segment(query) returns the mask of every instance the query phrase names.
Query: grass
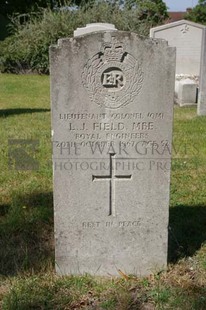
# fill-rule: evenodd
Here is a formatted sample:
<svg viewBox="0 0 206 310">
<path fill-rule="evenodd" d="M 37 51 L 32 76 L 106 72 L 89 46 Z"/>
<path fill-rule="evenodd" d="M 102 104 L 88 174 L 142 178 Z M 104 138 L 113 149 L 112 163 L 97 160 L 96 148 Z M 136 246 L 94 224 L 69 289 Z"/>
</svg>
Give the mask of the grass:
<svg viewBox="0 0 206 310">
<path fill-rule="evenodd" d="M 1 134 L 0 155 L 0 299 L 0 309 L 7 310 L 52 309 L 116 309 L 120 310 L 131 309 L 171 309 L 202 310 L 206 309 L 206 163 L 206 117 L 197 117 L 195 108 L 175 108 L 174 127 L 173 155 L 171 185 L 169 242 L 169 262 L 168 269 L 146 278 L 137 278 L 123 274 L 120 278 L 91 277 L 90 275 L 60 277 L 55 274 L 54 269 L 53 222 L 52 187 L 50 128 L 49 76 L 21 75 L 0 75 L 0 130 Z M 16 145 L 12 143 L 12 139 L 28 139 L 40 141 L 35 153 L 35 160 L 40 163 L 38 170 L 16 170 L 12 152 Z M 28 153 L 30 147 L 25 145 Z"/>
</svg>

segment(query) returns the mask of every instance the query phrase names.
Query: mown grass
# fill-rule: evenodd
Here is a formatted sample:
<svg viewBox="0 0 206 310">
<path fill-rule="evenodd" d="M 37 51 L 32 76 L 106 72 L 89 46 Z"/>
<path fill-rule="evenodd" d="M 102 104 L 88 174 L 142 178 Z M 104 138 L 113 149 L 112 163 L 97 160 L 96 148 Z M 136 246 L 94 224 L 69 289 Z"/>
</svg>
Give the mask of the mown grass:
<svg viewBox="0 0 206 310">
<path fill-rule="evenodd" d="M 87 275 L 80 277 L 60 277 L 55 274 L 54 269 L 52 182 L 50 128 L 49 77 L 44 76 L 24 75 L 0 75 L 0 130 L 1 134 L 0 155 L 0 291 L 0 308 L 5 310 L 54 309 L 157 309 L 194 309 L 201 310 L 206 309 L 206 164 L 206 117 L 197 117 L 195 108 L 175 108 L 172 174 L 171 185 L 169 243 L 169 264 L 168 269 L 146 278 L 140 279 L 124 274 L 119 278 L 100 278 Z M 39 141 L 39 146 L 36 150 L 35 158 L 39 163 L 39 170 L 16 170 L 12 150 L 17 145 L 8 144 L 9 139 L 30 139 Z"/>
</svg>

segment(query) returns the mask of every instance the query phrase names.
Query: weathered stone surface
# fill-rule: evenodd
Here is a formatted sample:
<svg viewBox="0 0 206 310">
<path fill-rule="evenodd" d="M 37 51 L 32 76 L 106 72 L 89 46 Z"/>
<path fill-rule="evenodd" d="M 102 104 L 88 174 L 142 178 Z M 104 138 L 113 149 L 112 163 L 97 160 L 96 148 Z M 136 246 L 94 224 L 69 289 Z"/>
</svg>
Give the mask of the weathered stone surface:
<svg viewBox="0 0 206 310">
<path fill-rule="evenodd" d="M 62 274 L 79 274 L 88 273 L 98 275 L 119 275 L 118 269 L 127 274 L 145 275 L 165 266 L 167 262 L 168 214 L 173 106 L 175 67 L 175 49 L 167 46 L 165 40 L 142 40 L 136 34 L 124 32 L 114 31 L 112 32 L 101 32 L 73 38 L 59 40 L 58 45 L 50 48 L 52 112 L 54 183 L 55 232 L 56 270 Z"/>
<path fill-rule="evenodd" d="M 176 61 L 176 74 L 183 74 L 198 75 L 199 77 L 200 71 L 201 51 L 202 45 L 202 41 L 203 31 L 205 28 L 205 26 L 185 20 L 175 22 L 171 23 L 161 26 L 155 27 L 150 30 L 150 37 L 155 38 L 161 38 L 167 40 L 169 45 L 175 47 L 177 52 Z"/>
</svg>

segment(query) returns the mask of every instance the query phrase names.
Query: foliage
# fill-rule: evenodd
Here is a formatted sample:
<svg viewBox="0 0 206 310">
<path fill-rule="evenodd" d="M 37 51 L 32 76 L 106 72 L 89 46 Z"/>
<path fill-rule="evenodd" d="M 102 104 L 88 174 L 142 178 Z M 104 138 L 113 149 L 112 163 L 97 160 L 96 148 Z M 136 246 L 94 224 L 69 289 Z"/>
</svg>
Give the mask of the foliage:
<svg viewBox="0 0 206 310">
<path fill-rule="evenodd" d="M 11 30 L 13 35 L 0 43 L 0 71 L 17 73 L 22 72 L 35 71 L 41 73 L 48 73 L 49 69 L 48 52 L 49 46 L 56 43 L 59 38 L 72 36 L 74 30 L 78 27 L 84 27 L 87 23 L 98 22 L 107 22 L 115 24 L 116 28 L 120 30 L 137 32 L 141 35 L 148 35 L 150 28 L 164 20 L 167 15 L 162 9 L 162 0 L 151 1 L 147 0 L 144 4 L 138 5 L 132 7 L 127 5 L 122 9 L 118 3 L 102 1 L 86 4 L 77 9 L 71 8 L 71 4 L 67 3 L 67 9 L 61 10 L 41 9 L 37 12 L 24 15 L 25 21 L 22 25 L 22 15 L 15 15 L 12 19 Z"/>
<path fill-rule="evenodd" d="M 0 14 L 0 40 L 3 40 L 9 35 L 7 27 L 10 21 L 7 18 Z"/>
<path fill-rule="evenodd" d="M 169 17 L 167 11 L 166 3 L 161 0 L 144 0 L 146 1 L 138 0 L 126 0 L 125 5 L 131 8 L 138 8 L 139 12 L 139 19 L 142 20 L 148 20 L 148 22 L 154 24 L 154 25 L 159 23 Z"/>
<path fill-rule="evenodd" d="M 198 4 L 191 10 L 187 14 L 185 18 L 188 20 L 198 23 L 202 24 L 206 24 L 206 0 L 199 0 Z"/>
<path fill-rule="evenodd" d="M 10 0 L 2 0 L 0 3 L 0 11 L 3 16 L 11 15 L 15 13 L 22 14 L 32 12 L 38 10 L 39 7 L 44 8 L 48 7 L 52 9 L 54 8 L 58 8 L 62 6 L 66 6 L 66 0 Z M 131 6 L 137 5 L 142 10 L 146 12 L 147 10 L 151 13 L 165 14 L 167 10 L 165 3 L 161 0 L 144 0 L 146 1 L 138 0 L 118 0 L 120 1 L 112 0 L 106 0 L 107 3 L 113 5 L 123 5 L 125 4 Z M 94 4 L 95 0 L 90 1 L 86 0 L 72 0 L 72 4 L 80 6 L 84 5 L 88 2 L 90 7 Z"/>
<path fill-rule="evenodd" d="M 199 0 L 198 3 L 200 5 L 206 5 L 206 0 Z"/>
<path fill-rule="evenodd" d="M 61 1 L 57 0 L 31 0 L 33 1 L 27 0 L 2 0 L 0 3 L 0 11 L 3 16 L 12 15 L 10 14 L 17 13 L 21 14 L 23 13 L 27 13 L 36 9 L 39 7 L 44 7 L 44 8 L 48 7 L 52 8 L 56 5 L 57 6 L 59 5 Z"/>
</svg>

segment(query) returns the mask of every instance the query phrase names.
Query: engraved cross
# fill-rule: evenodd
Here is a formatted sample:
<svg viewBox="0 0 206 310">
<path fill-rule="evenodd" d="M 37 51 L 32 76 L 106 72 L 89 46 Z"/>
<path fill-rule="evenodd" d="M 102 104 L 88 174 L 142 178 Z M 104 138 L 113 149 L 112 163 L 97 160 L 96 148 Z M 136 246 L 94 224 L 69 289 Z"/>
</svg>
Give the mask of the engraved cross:
<svg viewBox="0 0 206 310">
<path fill-rule="evenodd" d="M 109 175 L 98 176 L 92 175 L 92 181 L 100 181 L 109 180 L 109 216 L 111 215 L 115 216 L 115 181 L 122 180 L 127 180 L 132 178 L 132 175 L 116 175 L 115 170 L 115 155 L 114 153 L 110 153 L 110 171 Z"/>
</svg>

